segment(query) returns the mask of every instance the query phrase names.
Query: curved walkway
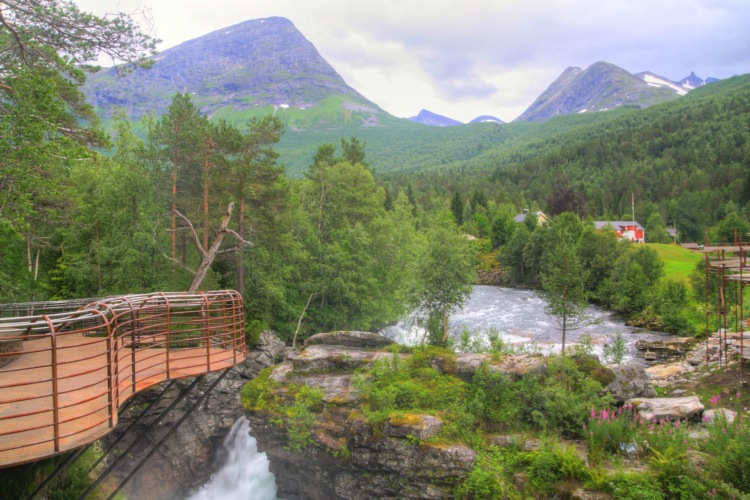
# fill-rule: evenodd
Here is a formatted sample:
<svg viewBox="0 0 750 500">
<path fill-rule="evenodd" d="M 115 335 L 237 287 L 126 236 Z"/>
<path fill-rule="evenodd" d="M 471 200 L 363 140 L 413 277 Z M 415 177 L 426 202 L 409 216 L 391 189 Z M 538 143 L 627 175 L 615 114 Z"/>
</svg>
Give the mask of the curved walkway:
<svg viewBox="0 0 750 500">
<path fill-rule="evenodd" d="M 94 441 L 111 431 L 117 423 L 118 408 L 136 392 L 169 379 L 193 376 L 234 366 L 245 359 L 244 322 L 241 296 L 233 290 L 201 293 L 164 293 L 112 297 L 89 303 L 75 311 L 59 312 L 64 303 L 28 304 L 34 315 L 0 319 L 0 467 L 24 463 L 59 454 Z"/>
</svg>

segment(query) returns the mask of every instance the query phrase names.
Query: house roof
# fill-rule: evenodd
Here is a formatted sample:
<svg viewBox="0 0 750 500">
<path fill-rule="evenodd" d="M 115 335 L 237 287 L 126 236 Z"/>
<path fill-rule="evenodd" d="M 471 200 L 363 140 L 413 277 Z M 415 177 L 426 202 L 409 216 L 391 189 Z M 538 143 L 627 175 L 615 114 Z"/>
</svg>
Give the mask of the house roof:
<svg viewBox="0 0 750 500">
<path fill-rule="evenodd" d="M 513 218 L 514 222 L 519 223 L 524 222 L 528 214 L 529 213 L 520 213 L 522 214 L 518 214 Z M 538 212 L 530 212 L 538 218 L 542 217 L 543 218 L 545 217 L 543 213 L 540 211 L 536 211 Z"/>
<path fill-rule="evenodd" d="M 611 226 L 615 229 L 624 230 L 626 226 L 635 226 L 639 231 L 644 229 L 638 222 L 632 221 L 594 221 L 595 227 L 598 231 L 599 230 L 607 226 Z"/>
</svg>

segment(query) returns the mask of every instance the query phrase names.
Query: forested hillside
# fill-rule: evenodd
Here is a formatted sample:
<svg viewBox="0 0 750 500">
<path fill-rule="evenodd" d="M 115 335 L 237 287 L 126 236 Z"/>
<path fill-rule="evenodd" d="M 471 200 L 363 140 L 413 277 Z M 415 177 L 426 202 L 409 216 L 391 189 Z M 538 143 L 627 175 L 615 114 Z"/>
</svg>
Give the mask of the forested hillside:
<svg viewBox="0 0 750 500">
<path fill-rule="evenodd" d="M 617 219 L 623 214 L 630 214 L 632 196 L 636 200 L 636 219 L 643 223 L 657 210 L 670 225 L 674 220 L 684 240 L 702 240 L 704 229 L 715 224 L 729 213 L 740 209 L 750 201 L 750 76 L 745 75 L 699 88 L 679 100 L 642 110 L 623 110 L 607 119 L 510 147 L 493 147 L 474 159 L 409 175 L 393 175 L 388 178 L 396 185 L 412 184 L 416 190 L 459 191 L 468 197 L 474 189 L 482 189 L 489 198 L 522 207 L 533 204 L 552 214 L 570 211 L 599 218 Z M 561 117 L 548 121 L 549 127 L 572 117 Z"/>
</svg>

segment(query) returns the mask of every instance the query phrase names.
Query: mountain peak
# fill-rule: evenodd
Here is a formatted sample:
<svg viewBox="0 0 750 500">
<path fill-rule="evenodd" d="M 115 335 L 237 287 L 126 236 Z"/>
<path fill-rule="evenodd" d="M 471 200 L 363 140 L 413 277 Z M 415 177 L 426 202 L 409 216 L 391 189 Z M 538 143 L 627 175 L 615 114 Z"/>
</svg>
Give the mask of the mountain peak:
<svg viewBox="0 0 750 500">
<path fill-rule="evenodd" d="M 559 115 L 601 111 L 628 105 L 644 107 L 676 98 L 677 94 L 671 89 L 652 86 L 642 79 L 615 65 L 604 61 L 599 61 L 584 69 L 573 67 L 567 68 L 516 121 L 544 121 Z"/>
<path fill-rule="evenodd" d="M 505 122 L 498 118 L 494 116 L 488 115 L 482 115 L 478 117 L 470 121 L 472 122 L 469 123 L 493 123 L 504 124 Z"/>
<path fill-rule="evenodd" d="M 137 118 L 146 111 L 160 113 L 166 110 L 175 92 L 189 92 L 202 111 L 211 114 L 222 108 L 242 110 L 272 106 L 298 108 L 310 108 L 333 96 L 341 96 L 356 106 L 364 106 L 377 112 L 379 108 L 350 87 L 288 19 L 280 16 L 245 21 L 204 35 L 163 51 L 154 57 L 156 64 L 149 70 L 137 70 L 123 78 L 115 78 L 115 69 L 109 68 L 90 76 L 84 89 L 90 100 L 105 116 L 110 115 L 114 106 L 125 106 L 130 118 Z"/>
<path fill-rule="evenodd" d="M 440 115 L 436 114 L 425 109 L 422 109 L 417 116 L 408 118 L 408 120 L 425 125 L 442 127 L 462 125 L 462 122 Z"/>
</svg>

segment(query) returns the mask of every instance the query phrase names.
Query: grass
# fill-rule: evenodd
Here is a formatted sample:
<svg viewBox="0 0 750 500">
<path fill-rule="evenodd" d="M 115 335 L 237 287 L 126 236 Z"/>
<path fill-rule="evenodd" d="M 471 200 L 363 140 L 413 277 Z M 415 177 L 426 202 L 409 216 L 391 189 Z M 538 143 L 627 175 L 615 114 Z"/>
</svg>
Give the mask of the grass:
<svg viewBox="0 0 750 500">
<path fill-rule="evenodd" d="M 701 254 L 697 253 L 674 244 L 667 244 L 647 243 L 648 247 L 656 250 L 660 258 L 664 264 L 664 278 L 682 282 L 688 284 L 690 275 L 694 270 L 698 262 L 703 258 Z"/>
</svg>

